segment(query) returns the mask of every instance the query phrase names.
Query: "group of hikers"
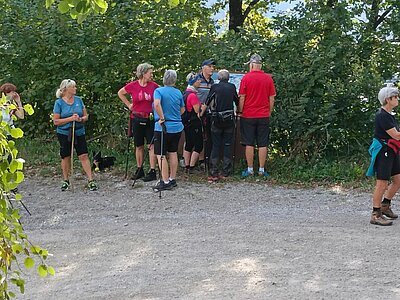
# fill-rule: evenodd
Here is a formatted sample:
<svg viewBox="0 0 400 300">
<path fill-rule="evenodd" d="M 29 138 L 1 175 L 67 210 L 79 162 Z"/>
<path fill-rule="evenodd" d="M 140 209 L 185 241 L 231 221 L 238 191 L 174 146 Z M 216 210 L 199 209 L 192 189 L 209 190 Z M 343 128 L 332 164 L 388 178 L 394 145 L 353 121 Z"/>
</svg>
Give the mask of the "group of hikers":
<svg viewBox="0 0 400 300">
<path fill-rule="evenodd" d="M 218 71 L 218 84 L 212 78 L 215 66 L 213 58 L 202 61 L 200 72 L 191 72 L 186 76 L 187 88 L 182 92 L 176 88 L 177 74 L 175 70 L 167 70 L 163 75 L 163 88 L 153 81 L 153 66 L 147 63 L 139 64 L 136 73 L 138 79 L 126 85 L 118 91 L 118 96 L 130 111 L 130 131 L 134 140 L 137 169 L 132 179 L 136 180 L 151 181 L 156 180 L 156 164 L 160 167 L 161 178 L 153 188 L 156 191 L 172 189 L 177 186 L 176 177 L 179 164 L 178 157 L 178 145 L 183 131 L 185 135 L 183 158 L 186 174 L 194 174 L 196 165 L 208 168 L 208 182 L 214 182 L 224 179 L 231 175 L 233 166 L 232 149 L 236 123 L 236 117 L 240 115 L 241 144 L 245 145 L 248 168 L 241 173 L 245 177 L 253 175 L 254 146 L 257 145 L 259 150 L 259 169 L 257 175 L 265 177 L 269 175 L 264 168 L 266 158 L 269 132 L 269 118 L 272 111 L 276 92 L 272 77 L 262 71 L 262 59 L 258 54 L 254 54 L 247 63 L 250 71 L 242 79 L 239 90 L 239 98 L 235 85 L 228 82 L 231 74 L 225 69 Z M 148 144 L 150 170 L 145 174 L 143 167 L 145 152 L 145 144 Z M 223 158 L 220 164 L 220 154 L 222 150 Z"/>
<path fill-rule="evenodd" d="M 213 58 L 202 61 L 200 72 L 191 72 L 186 76 L 187 88 L 182 92 L 176 88 L 177 74 L 175 70 L 165 70 L 162 88 L 153 79 L 154 66 L 144 63 L 137 66 L 136 74 L 138 79 L 127 84 L 118 91 L 118 96 L 130 111 L 129 135 L 133 137 L 137 167 L 132 180 L 157 181 L 156 166 L 160 168 L 160 179 L 153 188 L 154 191 L 170 190 L 177 186 L 176 177 L 179 165 L 178 156 L 178 149 L 182 131 L 185 135 L 185 142 L 183 152 L 184 167 L 187 174 L 194 174 L 196 165 L 208 168 L 208 179 L 210 183 L 225 179 L 231 175 L 233 166 L 232 149 L 236 125 L 236 118 L 240 117 L 240 144 L 244 146 L 247 168 L 241 172 L 242 177 L 255 176 L 268 177 L 265 167 L 270 127 L 269 122 L 274 106 L 276 92 L 272 76 L 262 71 L 262 57 L 254 53 L 248 62 L 249 72 L 244 75 L 241 81 L 238 94 L 235 85 L 229 83 L 230 73 L 224 69 L 218 71 L 218 84 L 212 78 L 215 66 Z M 392 109 L 398 106 L 399 91 L 396 87 L 391 86 L 380 89 L 378 96 L 381 107 L 375 115 L 375 128 L 373 141 L 370 147 L 371 161 L 367 176 L 376 176 L 376 186 L 373 194 L 371 224 L 386 226 L 391 224 L 399 216 L 392 211 L 391 201 L 400 187 L 400 130 Z M 88 189 L 92 191 L 99 189 L 93 177 L 85 135 L 84 123 L 88 121 L 88 114 L 82 99 L 76 95 L 76 81 L 66 78 L 61 83 L 56 93 L 57 98 L 54 105 L 53 118 L 60 146 L 61 165 L 63 178 L 61 190 L 66 191 L 70 188 L 71 158 L 75 149 L 88 180 Z M 6 95 L 7 103 L 13 103 L 13 109 L 2 108 L 2 120 L 13 126 L 13 118 L 24 118 L 21 97 L 17 94 L 15 85 L 7 83 L 0 86 L 0 92 Z M 254 152 L 256 145 L 258 149 L 258 172 L 254 168 Z M 146 173 L 143 167 L 148 150 L 150 170 Z M 224 159 L 219 161 L 222 150 Z"/>
</svg>

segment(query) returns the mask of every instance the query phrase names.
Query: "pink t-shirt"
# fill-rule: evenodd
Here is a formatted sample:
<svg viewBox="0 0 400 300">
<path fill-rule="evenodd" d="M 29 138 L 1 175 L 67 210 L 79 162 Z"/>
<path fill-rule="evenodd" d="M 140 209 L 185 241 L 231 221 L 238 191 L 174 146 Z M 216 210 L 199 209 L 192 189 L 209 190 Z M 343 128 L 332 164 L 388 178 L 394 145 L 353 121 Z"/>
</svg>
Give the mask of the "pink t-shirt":
<svg viewBox="0 0 400 300">
<path fill-rule="evenodd" d="M 190 112 L 193 110 L 193 106 L 197 104 L 198 105 L 200 106 L 201 104 L 200 100 L 197 95 L 197 93 L 193 92 L 189 94 L 186 101 L 187 101 L 186 106 L 187 104 L 187 111 Z"/>
<path fill-rule="evenodd" d="M 270 117 L 270 104 L 269 97 L 276 95 L 275 87 L 271 75 L 267 74 L 260 70 L 254 70 L 244 75 L 242 79 L 240 84 L 239 95 L 245 95 L 245 100 L 243 108 L 242 117 L 247 118 L 259 118 Z"/>
<path fill-rule="evenodd" d="M 151 81 L 144 87 L 140 85 L 138 80 L 126 84 L 125 88 L 126 92 L 130 94 L 132 99 L 132 108 L 131 117 L 133 117 L 133 113 L 137 112 L 142 113 L 151 113 L 153 110 L 152 106 L 153 100 L 154 90 L 160 86 L 156 83 Z"/>
</svg>

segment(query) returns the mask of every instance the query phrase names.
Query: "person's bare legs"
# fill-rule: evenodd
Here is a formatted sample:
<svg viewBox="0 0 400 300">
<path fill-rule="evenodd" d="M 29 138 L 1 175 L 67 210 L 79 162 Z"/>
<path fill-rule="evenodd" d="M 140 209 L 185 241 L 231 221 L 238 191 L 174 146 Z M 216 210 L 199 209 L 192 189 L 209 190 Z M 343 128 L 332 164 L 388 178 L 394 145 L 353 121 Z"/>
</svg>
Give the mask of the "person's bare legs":
<svg viewBox="0 0 400 300">
<path fill-rule="evenodd" d="M 190 158 L 190 167 L 194 167 L 199 158 L 199 154 L 200 155 L 198 152 L 194 151 L 193 151 Z"/>
<path fill-rule="evenodd" d="M 398 174 L 392 177 L 392 181 L 388 188 L 387 192 L 386 193 L 385 198 L 386 198 L 391 200 L 399 189 L 400 187 L 400 174 Z"/>
<path fill-rule="evenodd" d="M 163 181 L 166 182 L 169 180 L 169 171 L 168 162 L 165 155 L 164 157 L 163 155 L 162 164 L 161 163 L 161 155 L 157 155 L 158 163 L 160 170 L 162 178 Z"/>
<path fill-rule="evenodd" d="M 190 165 L 191 157 L 191 152 L 184 150 L 183 152 L 183 156 L 185 164 L 185 166 L 189 166 Z"/>
<path fill-rule="evenodd" d="M 149 153 L 149 157 L 150 167 L 151 169 L 155 169 L 156 167 L 157 161 L 157 157 L 154 153 L 154 146 L 152 145 L 150 145 Z"/>
<path fill-rule="evenodd" d="M 62 158 L 61 162 L 61 166 L 62 170 L 63 178 L 65 181 L 69 180 L 70 173 L 71 167 L 71 156 L 67 156 L 69 157 Z"/>
<path fill-rule="evenodd" d="M 82 167 L 84 171 L 88 178 L 88 181 L 92 181 L 93 179 L 90 162 L 89 157 L 87 153 L 83 154 L 82 153 L 79 157 L 79 159 L 82 165 Z"/>
<path fill-rule="evenodd" d="M 245 149 L 245 153 L 247 165 L 248 167 L 253 168 L 254 160 L 254 147 L 252 146 L 246 145 Z"/>
<path fill-rule="evenodd" d="M 136 150 L 135 152 L 136 158 L 137 168 L 139 168 L 143 165 L 144 157 L 144 147 L 143 145 L 141 146 L 136 146 Z"/>
<path fill-rule="evenodd" d="M 260 168 L 264 168 L 265 166 L 266 161 L 267 157 L 267 147 L 259 147 L 258 151 L 259 153 L 258 152 L 259 158 L 259 166 Z"/>
<path fill-rule="evenodd" d="M 382 207 L 381 206 L 381 202 L 386 189 L 388 186 L 388 181 L 384 180 L 376 180 L 376 184 L 375 189 L 373 195 L 373 207 L 378 208 Z"/>
<path fill-rule="evenodd" d="M 168 153 L 168 157 L 170 168 L 170 178 L 175 179 L 176 177 L 177 172 L 178 168 L 178 157 L 177 152 L 170 152 L 172 153 Z"/>
</svg>

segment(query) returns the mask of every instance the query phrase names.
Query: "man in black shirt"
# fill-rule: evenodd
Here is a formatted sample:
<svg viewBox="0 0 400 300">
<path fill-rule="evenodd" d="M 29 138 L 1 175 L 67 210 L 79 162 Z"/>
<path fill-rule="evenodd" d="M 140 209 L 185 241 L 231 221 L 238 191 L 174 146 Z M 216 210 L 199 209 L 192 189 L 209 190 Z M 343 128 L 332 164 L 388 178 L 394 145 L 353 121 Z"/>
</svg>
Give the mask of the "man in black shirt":
<svg viewBox="0 0 400 300">
<path fill-rule="evenodd" d="M 208 106 L 211 111 L 211 132 L 212 146 L 210 164 L 209 176 L 208 178 L 209 182 L 214 182 L 221 178 L 229 176 L 232 171 L 232 144 L 235 124 L 234 107 L 234 102 L 237 106 L 239 100 L 235 85 L 228 82 L 229 78 L 229 72 L 226 70 L 220 70 L 218 73 L 218 77 L 219 83 L 212 85 L 205 104 L 202 108 L 202 112 L 204 112 Z M 218 164 L 220 155 L 221 147 L 223 147 L 224 151 L 223 166 L 221 174 L 219 173 Z"/>
</svg>

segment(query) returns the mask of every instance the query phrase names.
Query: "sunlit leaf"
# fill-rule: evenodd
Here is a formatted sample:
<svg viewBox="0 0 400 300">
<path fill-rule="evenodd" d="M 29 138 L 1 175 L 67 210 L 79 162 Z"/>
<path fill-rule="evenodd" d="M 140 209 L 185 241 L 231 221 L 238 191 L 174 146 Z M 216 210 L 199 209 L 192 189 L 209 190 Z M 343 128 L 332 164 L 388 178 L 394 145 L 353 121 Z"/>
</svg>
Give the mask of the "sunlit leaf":
<svg viewBox="0 0 400 300">
<path fill-rule="evenodd" d="M 54 0 L 46 0 L 46 7 L 47 9 L 51 7 L 50 6 L 56 1 Z"/>
<path fill-rule="evenodd" d="M 61 1 L 58 5 L 58 10 L 63 14 L 68 12 L 70 8 L 70 7 L 67 1 L 65 0 Z"/>
<path fill-rule="evenodd" d="M 23 137 L 23 131 L 19 128 L 12 128 L 10 131 L 11 136 L 14 138 L 19 138 Z"/>
<path fill-rule="evenodd" d="M 32 115 L 34 114 L 34 110 L 31 104 L 26 104 L 22 107 L 24 107 L 24 109 L 28 115 Z"/>
<path fill-rule="evenodd" d="M 18 171 L 14 174 L 16 174 L 16 178 L 15 182 L 17 183 L 21 183 L 22 182 L 24 178 L 24 174 L 22 172 Z"/>
<path fill-rule="evenodd" d="M 21 253 L 22 251 L 23 253 L 23 248 L 21 244 L 16 244 L 12 245 L 12 247 L 13 252 L 15 252 L 17 254 Z"/>
<path fill-rule="evenodd" d="M 168 0 L 168 4 L 172 7 L 175 7 L 179 5 L 179 0 Z"/>
<path fill-rule="evenodd" d="M 55 271 L 53 267 L 49 266 L 47 269 L 48 273 L 53 276 L 55 275 Z"/>
<path fill-rule="evenodd" d="M 40 265 L 38 268 L 38 272 L 41 277 L 46 277 L 48 274 L 47 267 L 44 265 Z"/>
<path fill-rule="evenodd" d="M 29 269 L 33 268 L 35 263 L 33 259 L 31 257 L 27 257 L 24 261 L 24 264 L 27 269 Z"/>
</svg>

